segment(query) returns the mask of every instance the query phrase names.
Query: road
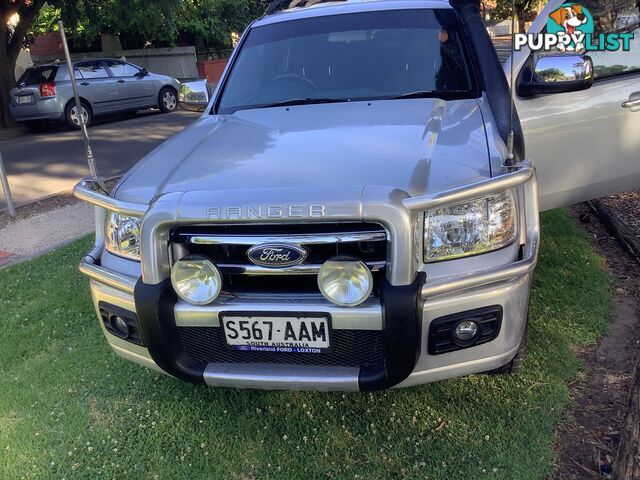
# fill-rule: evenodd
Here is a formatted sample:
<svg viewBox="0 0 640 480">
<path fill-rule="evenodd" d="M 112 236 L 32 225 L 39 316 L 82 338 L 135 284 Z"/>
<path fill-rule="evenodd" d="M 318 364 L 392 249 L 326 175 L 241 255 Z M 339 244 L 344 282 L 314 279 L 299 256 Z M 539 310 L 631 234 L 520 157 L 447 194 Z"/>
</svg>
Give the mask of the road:
<svg viewBox="0 0 640 480">
<path fill-rule="evenodd" d="M 18 138 L 0 142 L 0 152 L 3 156 L 9 179 L 10 187 L 16 204 L 26 203 L 61 192 L 69 191 L 78 180 L 89 175 L 82 136 L 79 131 L 70 131 L 61 126 L 46 132 L 35 134 L 26 133 Z M 162 114 L 156 111 L 146 111 L 129 118 L 119 116 L 100 121 L 88 130 L 100 175 L 107 177 L 118 175 L 126 171 L 147 153 L 168 138 L 198 118 L 199 114 L 183 111 L 179 111 L 169 114 Z M 4 194 L 0 187 L 0 211 L 6 208 Z"/>
<path fill-rule="evenodd" d="M 512 40 L 510 36 L 503 36 L 501 37 L 496 37 L 492 38 L 493 42 L 499 58 L 503 64 L 509 57 L 511 53 Z"/>
</svg>

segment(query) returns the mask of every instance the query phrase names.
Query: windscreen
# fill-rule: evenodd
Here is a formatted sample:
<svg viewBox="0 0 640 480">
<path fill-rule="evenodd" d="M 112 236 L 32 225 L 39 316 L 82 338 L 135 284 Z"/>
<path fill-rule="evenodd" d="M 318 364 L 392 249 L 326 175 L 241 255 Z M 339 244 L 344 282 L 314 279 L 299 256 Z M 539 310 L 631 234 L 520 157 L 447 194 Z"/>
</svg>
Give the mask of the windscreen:
<svg viewBox="0 0 640 480">
<path fill-rule="evenodd" d="M 468 98 L 475 90 L 468 68 L 468 61 L 456 15 L 451 9 L 421 9 L 373 12 L 325 16 L 278 23 L 252 28 L 243 44 L 219 102 L 218 113 L 230 113 L 239 109 L 262 108 L 290 103 L 313 103 L 436 96 L 447 98 Z"/>
<path fill-rule="evenodd" d="M 36 67 L 28 68 L 23 74 L 20 78 L 17 83 L 19 85 L 23 84 L 28 86 L 33 85 L 40 85 L 38 84 L 49 82 L 54 80 L 58 67 L 56 66 L 44 66 L 40 67 Z"/>
</svg>

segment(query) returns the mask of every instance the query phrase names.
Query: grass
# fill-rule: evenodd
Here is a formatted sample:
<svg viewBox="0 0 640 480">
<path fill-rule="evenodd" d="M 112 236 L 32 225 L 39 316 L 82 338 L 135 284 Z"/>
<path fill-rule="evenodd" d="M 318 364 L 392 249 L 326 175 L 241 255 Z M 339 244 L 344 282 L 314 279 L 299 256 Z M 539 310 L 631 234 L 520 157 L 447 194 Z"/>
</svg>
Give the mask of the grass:
<svg viewBox="0 0 640 480">
<path fill-rule="evenodd" d="M 569 400 L 568 384 L 581 367 L 574 352 L 603 334 L 611 310 L 610 279 L 586 237 L 561 210 L 543 215 L 543 243 L 532 296 L 529 353 L 523 373 L 516 376 L 475 376 L 406 389 L 367 394 L 244 391 L 191 386 L 116 358 L 107 347 L 94 316 L 86 280 L 76 271 L 77 261 L 90 245 L 88 238 L 35 260 L 0 272 L 0 479 L 243 479 L 419 479 L 542 479 L 554 472 L 554 436 Z"/>
</svg>

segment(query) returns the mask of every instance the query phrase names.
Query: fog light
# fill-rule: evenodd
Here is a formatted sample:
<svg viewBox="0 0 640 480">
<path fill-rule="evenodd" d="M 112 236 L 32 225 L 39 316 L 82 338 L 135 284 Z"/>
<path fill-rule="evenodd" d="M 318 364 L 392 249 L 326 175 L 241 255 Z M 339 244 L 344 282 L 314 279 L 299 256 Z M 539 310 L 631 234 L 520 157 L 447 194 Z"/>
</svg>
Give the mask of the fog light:
<svg viewBox="0 0 640 480">
<path fill-rule="evenodd" d="M 221 290 L 222 284 L 222 277 L 220 272 L 216 266 L 208 259 L 201 256 L 194 255 L 185 257 L 175 263 L 171 272 L 171 282 L 176 293 L 184 300 L 195 305 L 206 305 L 212 303 L 218 296 Z"/>
<path fill-rule="evenodd" d="M 461 322 L 455 327 L 454 332 L 454 337 L 458 340 L 462 342 L 467 342 L 473 340 L 477 335 L 479 331 L 479 325 L 474 321 L 467 320 Z"/>
<path fill-rule="evenodd" d="M 318 285 L 321 292 L 326 299 L 335 304 L 342 306 L 357 306 L 366 300 L 371 293 L 373 286 L 373 278 L 371 272 L 365 263 L 352 257 L 333 257 L 325 262 L 320 269 L 318 276 Z"/>
<path fill-rule="evenodd" d="M 124 339 L 128 338 L 130 334 L 130 330 L 129 326 L 125 320 L 119 316 L 115 315 L 110 318 L 110 322 L 113 329 L 120 337 Z"/>
</svg>

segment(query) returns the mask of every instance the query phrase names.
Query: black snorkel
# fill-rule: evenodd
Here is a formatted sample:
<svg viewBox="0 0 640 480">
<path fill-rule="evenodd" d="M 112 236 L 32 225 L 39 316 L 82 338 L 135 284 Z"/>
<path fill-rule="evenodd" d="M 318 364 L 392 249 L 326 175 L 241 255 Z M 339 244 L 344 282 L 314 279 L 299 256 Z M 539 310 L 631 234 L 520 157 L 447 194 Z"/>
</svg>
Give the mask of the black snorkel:
<svg viewBox="0 0 640 480">
<path fill-rule="evenodd" d="M 460 19 L 463 32 L 475 58 L 482 86 L 486 93 L 489 105 L 493 113 L 497 130 L 512 153 L 511 158 L 505 159 L 505 166 L 511 167 L 525 159 L 525 148 L 523 132 L 517 112 L 512 104 L 510 86 L 503 72 L 503 67 L 499 60 L 492 41 L 488 33 L 480 12 L 480 5 L 479 0 L 450 0 L 451 5 L 457 13 Z"/>
</svg>

